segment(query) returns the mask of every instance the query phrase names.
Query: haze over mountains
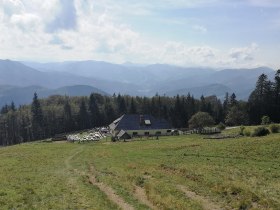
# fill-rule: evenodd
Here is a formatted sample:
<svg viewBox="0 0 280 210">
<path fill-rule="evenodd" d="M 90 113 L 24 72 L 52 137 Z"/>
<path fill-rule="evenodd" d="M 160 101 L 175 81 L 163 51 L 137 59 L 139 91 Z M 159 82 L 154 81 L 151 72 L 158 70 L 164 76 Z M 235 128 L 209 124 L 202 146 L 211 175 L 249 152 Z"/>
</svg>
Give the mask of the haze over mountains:
<svg viewBox="0 0 280 210">
<path fill-rule="evenodd" d="M 13 101 L 17 104 L 29 103 L 32 99 L 34 91 L 38 92 L 39 97 L 45 97 L 55 94 L 77 96 L 84 95 L 88 95 L 92 92 L 104 94 L 111 94 L 116 93 L 145 96 L 151 96 L 156 94 L 173 96 L 179 94 L 188 94 L 188 92 L 196 97 L 214 95 L 223 98 L 226 92 L 235 93 L 239 99 L 247 99 L 255 84 L 259 75 L 263 73 L 267 74 L 269 78 L 273 78 L 275 71 L 267 67 L 263 67 L 252 69 L 228 69 L 217 71 L 210 68 L 187 68 L 162 64 L 146 65 L 136 65 L 129 63 L 121 65 L 98 61 L 88 61 L 66 62 L 50 63 L 20 62 L 8 60 L 0 60 L 0 105 Z"/>
</svg>

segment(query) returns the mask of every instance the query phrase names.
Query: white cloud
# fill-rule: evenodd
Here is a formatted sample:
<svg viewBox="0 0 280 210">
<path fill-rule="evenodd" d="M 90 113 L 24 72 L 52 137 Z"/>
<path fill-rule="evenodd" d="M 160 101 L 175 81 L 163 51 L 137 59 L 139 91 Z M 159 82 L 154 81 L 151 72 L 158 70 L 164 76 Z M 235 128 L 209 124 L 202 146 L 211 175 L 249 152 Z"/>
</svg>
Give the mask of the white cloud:
<svg viewBox="0 0 280 210">
<path fill-rule="evenodd" d="M 232 48 L 229 53 L 230 57 L 238 61 L 249 61 L 254 59 L 253 55 L 256 50 L 258 50 L 258 45 L 256 43 L 252 43 L 251 46 L 247 47 L 239 48 Z"/>
<path fill-rule="evenodd" d="M 233 48 L 229 50 L 220 50 L 214 47 L 203 44 L 193 46 L 182 41 L 146 39 L 140 32 L 136 31 L 131 27 L 123 23 L 117 15 L 113 12 L 113 8 L 123 6 L 109 0 L 99 1 L 82 0 L 68 1 L 69 5 L 62 8 L 60 3 L 67 1 L 53 0 L 44 1 L 34 0 L 0 0 L 0 12 L 4 11 L 0 17 L 0 31 L 1 35 L 0 40 L 1 44 L 0 53 L 0 58 L 5 58 L 23 60 L 37 60 L 44 61 L 67 60 L 84 60 L 89 59 L 102 60 L 119 63 L 127 61 L 139 63 L 166 63 L 180 65 L 190 65 L 212 66 L 216 67 L 225 66 L 236 66 L 253 65 L 254 61 L 252 59 L 257 48 L 256 43 L 248 47 L 238 48 Z M 177 1 L 165 0 L 165 6 L 172 6 L 176 7 L 183 6 L 196 6 L 192 1 Z M 194 29 L 204 33 L 207 32 L 207 27 L 200 25 L 194 25 Z M 140 4 L 148 4 L 148 1 L 144 1 L 133 6 L 144 9 L 138 15 L 143 14 L 148 11 Z M 210 1 L 200 1 L 195 4 L 206 4 Z M 72 18 L 72 22 L 68 26 L 68 17 Z M 51 25 L 53 30 L 45 31 Z M 161 4 L 159 0 L 155 4 Z M 58 22 L 62 16 L 62 22 Z M 120 1 L 123 3 L 127 1 Z"/>
<path fill-rule="evenodd" d="M 26 32 L 28 31 L 32 31 L 36 30 L 39 25 L 41 21 L 39 17 L 36 15 L 28 13 L 24 13 L 26 14 L 16 14 L 12 15 L 10 20 L 11 24 L 16 26 L 20 28 L 22 30 Z"/>
</svg>

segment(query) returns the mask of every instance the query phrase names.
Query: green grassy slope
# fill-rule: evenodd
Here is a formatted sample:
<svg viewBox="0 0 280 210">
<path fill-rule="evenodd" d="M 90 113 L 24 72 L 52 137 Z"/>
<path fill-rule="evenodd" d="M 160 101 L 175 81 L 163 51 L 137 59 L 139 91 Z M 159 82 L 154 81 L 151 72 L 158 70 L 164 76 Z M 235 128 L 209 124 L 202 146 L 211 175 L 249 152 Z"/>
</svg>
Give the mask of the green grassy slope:
<svg viewBox="0 0 280 210">
<path fill-rule="evenodd" d="M 142 188 L 146 194 L 147 199 L 152 203 L 155 208 L 164 209 L 203 209 L 203 201 L 186 196 L 178 186 L 184 186 L 190 191 L 195 193 L 206 200 L 224 209 L 277 209 L 280 205 L 280 135 L 273 134 L 262 138 L 246 138 L 219 140 L 206 140 L 199 136 L 195 135 L 159 138 L 159 140 L 147 140 L 131 142 L 122 142 L 116 143 L 106 142 L 78 144 L 64 143 L 32 143 L 13 146 L 0 149 L 0 206 L 7 209 L 118 209 L 117 205 L 109 199 L 107 195 L 96 186 L 92 185 L 89 181 L 89 176 L 95 176 L 97 181 L 111 187 L 124 201 L 137 209 L 150 209 L 138 197 L 135 188 Z M 91 167 L 95 169 L 94 173 L 90 171 Z"/>
</svg>

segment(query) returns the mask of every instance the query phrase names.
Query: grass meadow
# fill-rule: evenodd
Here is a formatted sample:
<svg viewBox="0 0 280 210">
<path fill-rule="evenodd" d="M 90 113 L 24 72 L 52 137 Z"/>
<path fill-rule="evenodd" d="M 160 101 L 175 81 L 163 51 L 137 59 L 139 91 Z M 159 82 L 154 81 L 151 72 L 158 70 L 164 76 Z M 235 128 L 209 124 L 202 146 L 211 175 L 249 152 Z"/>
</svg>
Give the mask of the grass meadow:
<svg viewBox="0 0 280 210">
<path fill-rule="evenodd" d="M 103 140 L 97 143 L 58 143 L 36 142 L 0 148 L 0 209 L 121 209 L 119 202 L 124 202 L 133 209 L 209 209 L 206 205 L 213 206 L 217 209 L 280 209 L 280 134 L 271 134 L 265 137 L 245 137 L 233 139 L 217 140 L 207 140 L 198 135 L 162 137 L 158 140 L 150 139 L 143 139 L 138 141 L 113 143 Z M 120 201 L 115 203 L 111 197 L 116 194 Z M 238 132 L 238 129 L 230 132 Z"/>
</svg>

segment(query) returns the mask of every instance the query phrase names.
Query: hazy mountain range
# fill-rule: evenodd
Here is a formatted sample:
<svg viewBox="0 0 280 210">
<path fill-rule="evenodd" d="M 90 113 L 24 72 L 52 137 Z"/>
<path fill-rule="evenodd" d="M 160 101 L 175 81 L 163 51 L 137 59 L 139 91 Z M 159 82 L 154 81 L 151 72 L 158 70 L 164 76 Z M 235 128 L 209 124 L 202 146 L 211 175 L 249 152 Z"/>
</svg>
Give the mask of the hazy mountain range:
<svg viewBox="0 0 280 210">
<path fill-rule="evenodd" d="M 146 65 L 127 63 L 121 65 L 97 61 L 88 61 L 66 62 L 50 63 L 20 62 L 8 60 L 0 60 L 0 106 L 13 100 L 17 104 L 28 103 L 32 100 L 33 94 L 36 90 L 40 98 L 55 94 L 77 96 L 84 95 L 88 95 L 92 92 L 97 92 L 103 94 L 111 94 L 116 93 L 144 96 L 142 95 L 151 96 L 157 93 L 172 96 L 179 94 L 185 94 L 189 93 L 199 98 L 202 94 L 206 96 L 216 94 L 219 98 L 223 98 L 226 92 L 230 93 L 235 92 L 239 99 L 247 99 L 250 93 L 254 87 L 258 77 L 262 73 L 268 74 L 269 78 L 274 78 L 275 70 L 265 67 L 250 69 L 226 69 L 218 71 L 210 68 L 186 68 L 162 64 Z"/>
<path fill-rule="evenodd" d="M 105 95 L 109 95 L 107 93 L 96 88 L 90 86 L 84 85 L 66 86 L 59 88 L 55 89 L 51 89 L 40 86 L 32 86 L 22 87 L 14 86 L 0 85 L 0 107 L 1 107 L 8 103 L 9 104 L 12 100 L 17 105 L 32 103 L 31 102 L 35 91 L 39 96 L 41 98 L 45 98 L 52 95 L 57 95 L 78 96 L 87 96 L 91 94 L 92 93 L 97 93 Z"/>
</svg>

